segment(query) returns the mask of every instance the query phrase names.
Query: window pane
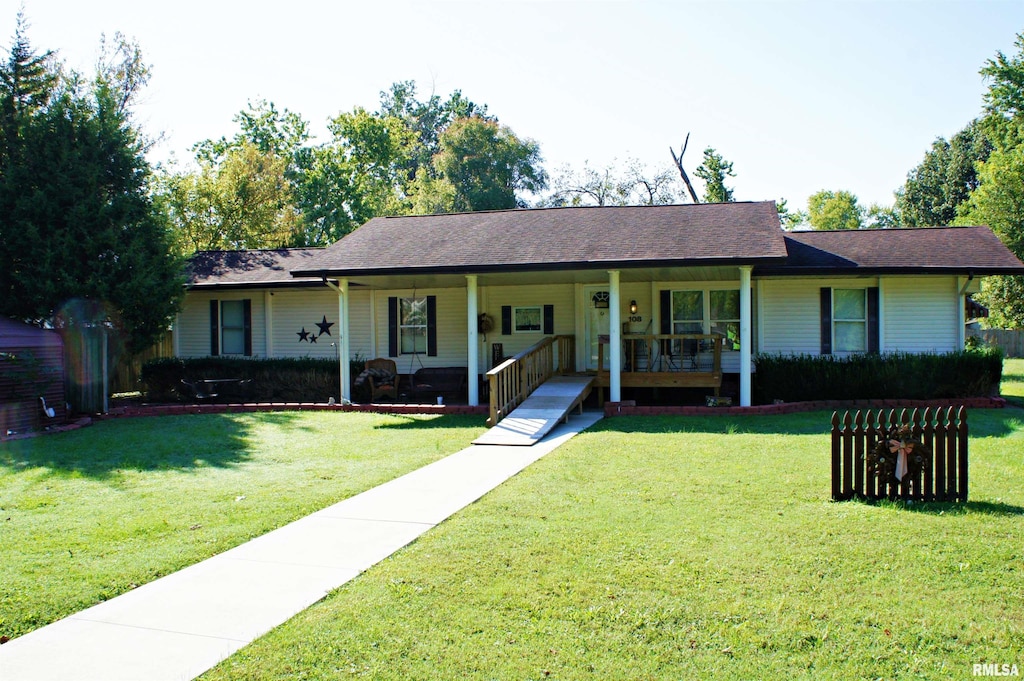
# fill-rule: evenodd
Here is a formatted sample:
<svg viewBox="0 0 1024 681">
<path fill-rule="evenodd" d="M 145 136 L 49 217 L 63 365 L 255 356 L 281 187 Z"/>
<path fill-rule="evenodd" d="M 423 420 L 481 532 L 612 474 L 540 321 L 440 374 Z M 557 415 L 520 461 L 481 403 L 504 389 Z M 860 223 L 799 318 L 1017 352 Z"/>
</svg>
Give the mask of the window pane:
<svg viewBox="0 0 1024 681">
<path fill-rule="evenodd" d="M 244 302 L 240 300 L 235 301 L 225 301 L 221 302 L 222 328 L 234 328 L 241 329 L 244 325 Z"/>
<path fill-rule="evenodd" d="M 245 349 L 244 336 L 244 329 L 234 329 L 224 328 L 222 331 L 222 354 L 244 354 Z"/>
<path fill-rule="evenodd" d="M 833 294 L 833 301 L 834 307 L 833 318 L 839 320 L 866 320 L 866 295 L 864 289 L 834 289 Z"/>
<path fill-rule="evenodd" d="M 862 352 L 866 351 L 866 324 L 863 322 L 837 322 L 835 324 L 835 350 L 838 352 Z"/>
<path fill-rule="evenodd" d="M 673 315 L 673 321 L 690 320 L 703 321 L 703 291 L 672 291 Z M 699 330 L 692 333 L 700 333 L 702 331 Z M 677 332 L 678 333 L 690 333 L 692 332 Z"/>
<path fill-rule="evenodd" d="M 711 291 L 709 295 L 711 320 L 738 320 L 740 316 L 739 311 L 739 290 L 726 290 L 724 291 Z"/>
<path fill-rule="evenodd" d="M 401 325 L 426 325 L 426 298 L 418 298 L 414 299 L 401 299 Z"/>
<path fill-rule="evenodd" d="M 401 350 L 402 354 L 426 353 L 426 331 L 425 327 L 414 326 L 412 327 L 403 327 L 401 330 Z"/>
<path fill-rule="evenodd" d="M 740 349 L 739 334 L 739 322 L 716 322 L 711 325 L 712 333 L 721 334 L 724 338 L 723 349 L 727 351 L 737 351 Z"/>
<path fill-rule="evenodd" d="M 519 332 L 528 331 L 541 331 L 541 319 L 542 315 L 540 307 L 525 307 L 523 308 L 515 308 L 515 331 Z"/>
</svg>

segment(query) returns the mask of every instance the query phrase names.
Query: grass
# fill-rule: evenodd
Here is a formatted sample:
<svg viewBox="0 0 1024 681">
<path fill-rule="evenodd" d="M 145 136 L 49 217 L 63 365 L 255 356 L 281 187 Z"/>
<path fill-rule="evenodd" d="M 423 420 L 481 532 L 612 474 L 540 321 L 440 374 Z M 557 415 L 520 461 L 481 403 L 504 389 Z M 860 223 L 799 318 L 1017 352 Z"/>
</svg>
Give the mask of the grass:
<svg viewBox="0 0 1024 681">
<path fill-rule="evenodd" d="M 1005 359 L 1003 366 L 1003 373 L 1000 391 L 1001 395 L 1006 398 L 1009 402 L 1017 406 L 1024 407 L 1024 359 Z"/>
<path fill-rule="evenodd" d="M 382 483 L 460 449 L 484 429 L 478 417 L 412 417 L 314 412 L 229 414 L 111 420 L 77 431 L 0 444 L 0 635 L 13 638 L 239 544 L 314 511 Z"/>
<path fill-rule="evenodd" d="M 203 679 L 551 679 L 812 678 L 816 679 L 969 678 L 974 663 L 1024 663 L 1024 410 L 972 410 L 972 500 L 965 504 L 905 505 L 830 502 L 827 413 L 769 417 L 651 417 L 608 419 L 568 443 L 431 532 L 204 675 Z"/>
</svg>

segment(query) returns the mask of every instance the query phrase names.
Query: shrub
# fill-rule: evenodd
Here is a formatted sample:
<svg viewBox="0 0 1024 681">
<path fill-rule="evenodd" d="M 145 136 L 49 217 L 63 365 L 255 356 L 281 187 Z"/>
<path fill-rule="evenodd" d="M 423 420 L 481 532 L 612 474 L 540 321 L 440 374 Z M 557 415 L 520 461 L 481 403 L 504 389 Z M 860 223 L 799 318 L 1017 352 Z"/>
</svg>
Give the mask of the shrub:
<svg viewBox="0 0 1024 681">
<path fill-rule="evenodd" d="M 141 378 L 148 401 L 160 402 L 193 401 L 195 397 L 181 381 L 192 382 L 204 379 L 238 379 L 251 381 L 242 390 L 234 394 L 226 391 L 222 401 L 235 401 L 239 399 L 264 402 L 325 402 L 330 397 L 340 399 L 338 361 L 333 359 L 298 358 L 250 359 L 213 357 L 195 358 L 173 358 L 153 359 L 142 366 Z M 362 370 L 363 360 L 357 358 L 351 362 L 352 377 L 356 376 Z"/>
<path fill-rule="evenodd" d="M 762 405 L 776 400 L 789 401 L 870 399 L 935 399 L 975 397 L 997 395 L 1002 374 L 1002 353 L 999 349 L 983 348 L 979 350 L 918 354 L 899 352 L 883 354 L 867 354 L 844 357 L 808 355 L 758 355 L 755 360 L 754 401 Z"/>
</svg>

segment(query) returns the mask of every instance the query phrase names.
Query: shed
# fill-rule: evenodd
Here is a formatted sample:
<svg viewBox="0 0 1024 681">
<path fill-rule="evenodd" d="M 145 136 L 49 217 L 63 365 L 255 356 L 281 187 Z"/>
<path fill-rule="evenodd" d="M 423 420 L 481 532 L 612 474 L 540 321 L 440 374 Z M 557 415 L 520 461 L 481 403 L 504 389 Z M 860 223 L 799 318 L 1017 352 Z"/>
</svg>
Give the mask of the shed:
<svg viewBox="0 0 1024 681">
<path fill-rule="evenodd" d="M 64 363 L 63 342 L 58 333 L 0 317 L 0 437 L 29 430 L 38 430 L 52 423 L 63 423 L 67 416 L 64 387 L 65 368 Z"/>
</svg>

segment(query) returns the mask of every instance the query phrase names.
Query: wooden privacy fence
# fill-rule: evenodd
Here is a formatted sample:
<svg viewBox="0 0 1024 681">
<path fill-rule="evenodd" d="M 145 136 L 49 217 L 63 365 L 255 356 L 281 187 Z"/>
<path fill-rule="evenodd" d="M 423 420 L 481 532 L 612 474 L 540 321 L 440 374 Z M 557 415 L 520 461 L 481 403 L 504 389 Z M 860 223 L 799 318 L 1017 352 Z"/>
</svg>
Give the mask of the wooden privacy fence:
<svg viewBox="0 0 1024 681">
<path fill-rule="evenodd" d="M 885 498 L 921 501 L 966 501 L 968 497 L 968 430 L 966 408 L 952 407 L 909 412 L 905 409 L 851 414 L 848 410 L 841 419 L 837 411 L 832 416 L 831 442 L 832 498 L 837 501 L 855 498 L 876 500 Z"/>
<path fill-rule="evenodd" d="M 500 364 L 487 373 L 489 384 L 489 416 L 487 424 L 492 427 L 509 414 L 527 398 L 536 388 L 553 375 L 569 372 L 575 370 L 575 337 L 571 335 L 560 335 L 545 338 L 529 348 Z"/>
<path fill-rule="evenodd" d="M 986 345 L 1001 348 L 1006 358 L 1017 358 L 1024 357 L 1024 330 L 1018 329 L 1014 330 L 1002 329 L 968 329 L 968 336 L 979 337 Z"/>
</svg>

